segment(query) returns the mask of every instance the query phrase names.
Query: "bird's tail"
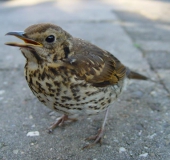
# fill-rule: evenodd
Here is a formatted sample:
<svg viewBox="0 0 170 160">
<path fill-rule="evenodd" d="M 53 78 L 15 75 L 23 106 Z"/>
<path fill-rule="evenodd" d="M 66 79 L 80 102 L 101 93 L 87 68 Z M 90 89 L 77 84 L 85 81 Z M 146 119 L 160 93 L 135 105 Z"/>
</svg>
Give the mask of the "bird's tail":
<svg viewBox="0 0 170 160">
<path fill-rule="evenodd" d="M 132 71 L 128 68 L 126 70 L 126 75 L 129 79 L 133 79 L 144 80 L 148 80 L 149 78 L 136 72 Z"/>
</svg>

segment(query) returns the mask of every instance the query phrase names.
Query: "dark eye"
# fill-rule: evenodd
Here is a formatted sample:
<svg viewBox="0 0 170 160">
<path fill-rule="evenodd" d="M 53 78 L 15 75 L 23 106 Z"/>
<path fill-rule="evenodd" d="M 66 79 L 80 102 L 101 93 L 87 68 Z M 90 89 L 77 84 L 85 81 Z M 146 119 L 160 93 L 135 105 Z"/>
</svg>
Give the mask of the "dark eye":
<svg viewBox="0 0 170 160">
<path fill-rule="evenodd" d="M 53 35 L 49 35 L 45 40 L 47 41 L 45 42 L 51 43 L 55 41 L 55 37 Z"/>
</svg>

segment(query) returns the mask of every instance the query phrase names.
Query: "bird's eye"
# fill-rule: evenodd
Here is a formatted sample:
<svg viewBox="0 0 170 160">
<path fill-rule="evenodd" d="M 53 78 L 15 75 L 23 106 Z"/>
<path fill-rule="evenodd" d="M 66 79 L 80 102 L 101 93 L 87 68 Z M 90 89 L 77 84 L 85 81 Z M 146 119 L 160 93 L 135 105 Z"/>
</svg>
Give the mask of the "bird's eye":
<svg viewBox="0 0 170 160">
<path fill-rule="evenodd" d="M 49 35 L 45 40 L 47 41 L 45 42 L 51 43 L 55 41 L 55 37 L 53 35 Z"/>
</svg>

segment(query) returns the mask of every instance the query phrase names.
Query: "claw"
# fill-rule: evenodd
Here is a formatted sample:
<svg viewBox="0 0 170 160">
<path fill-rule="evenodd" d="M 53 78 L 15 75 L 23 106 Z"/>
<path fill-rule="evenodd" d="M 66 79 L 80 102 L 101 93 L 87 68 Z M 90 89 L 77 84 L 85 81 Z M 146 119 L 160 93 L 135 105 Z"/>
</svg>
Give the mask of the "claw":
<svg viewBox="0 0 170 160">
<path fill-rule="evenodd" d="M 58 126 L 59 126 L 63 125 L 65 121 L 77 121 L 77 119 L 75 118 L 69 118 L 68 115 L 64 115 L 61 117 L 48 128 L 48 133 L 52 133 L 54 129 Z"/>
<path fill-rule="evenodd" d="M 89 148 L 90 148 L 95 145 L 95 144 L 100 143 L 100 147 L 102 143 L 102 139 L 104 131 L 102 128 L 98 131 L 97 135 L 92 136 L 85 139 L 86 140 L 94 140 L 94 142 L 90 144 L 83 147 L 82 149 Z"/>
</svg>

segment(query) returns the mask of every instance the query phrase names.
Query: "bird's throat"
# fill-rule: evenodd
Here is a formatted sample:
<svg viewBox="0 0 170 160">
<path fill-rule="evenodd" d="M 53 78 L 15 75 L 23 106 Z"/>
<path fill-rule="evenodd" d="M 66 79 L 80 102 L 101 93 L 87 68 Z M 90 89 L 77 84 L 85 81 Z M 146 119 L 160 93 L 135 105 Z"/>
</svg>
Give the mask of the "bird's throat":
<svg viewBox="0 0 170 160">
<path fill-rule="evenodd" d="M 28 61 L 34 63 L 40 64 L 42 60 L 42 59 L 34 49 L 31 49 L 21 48 L 21 51 L 24 56 L 27 60 Z"/>
</svg>

